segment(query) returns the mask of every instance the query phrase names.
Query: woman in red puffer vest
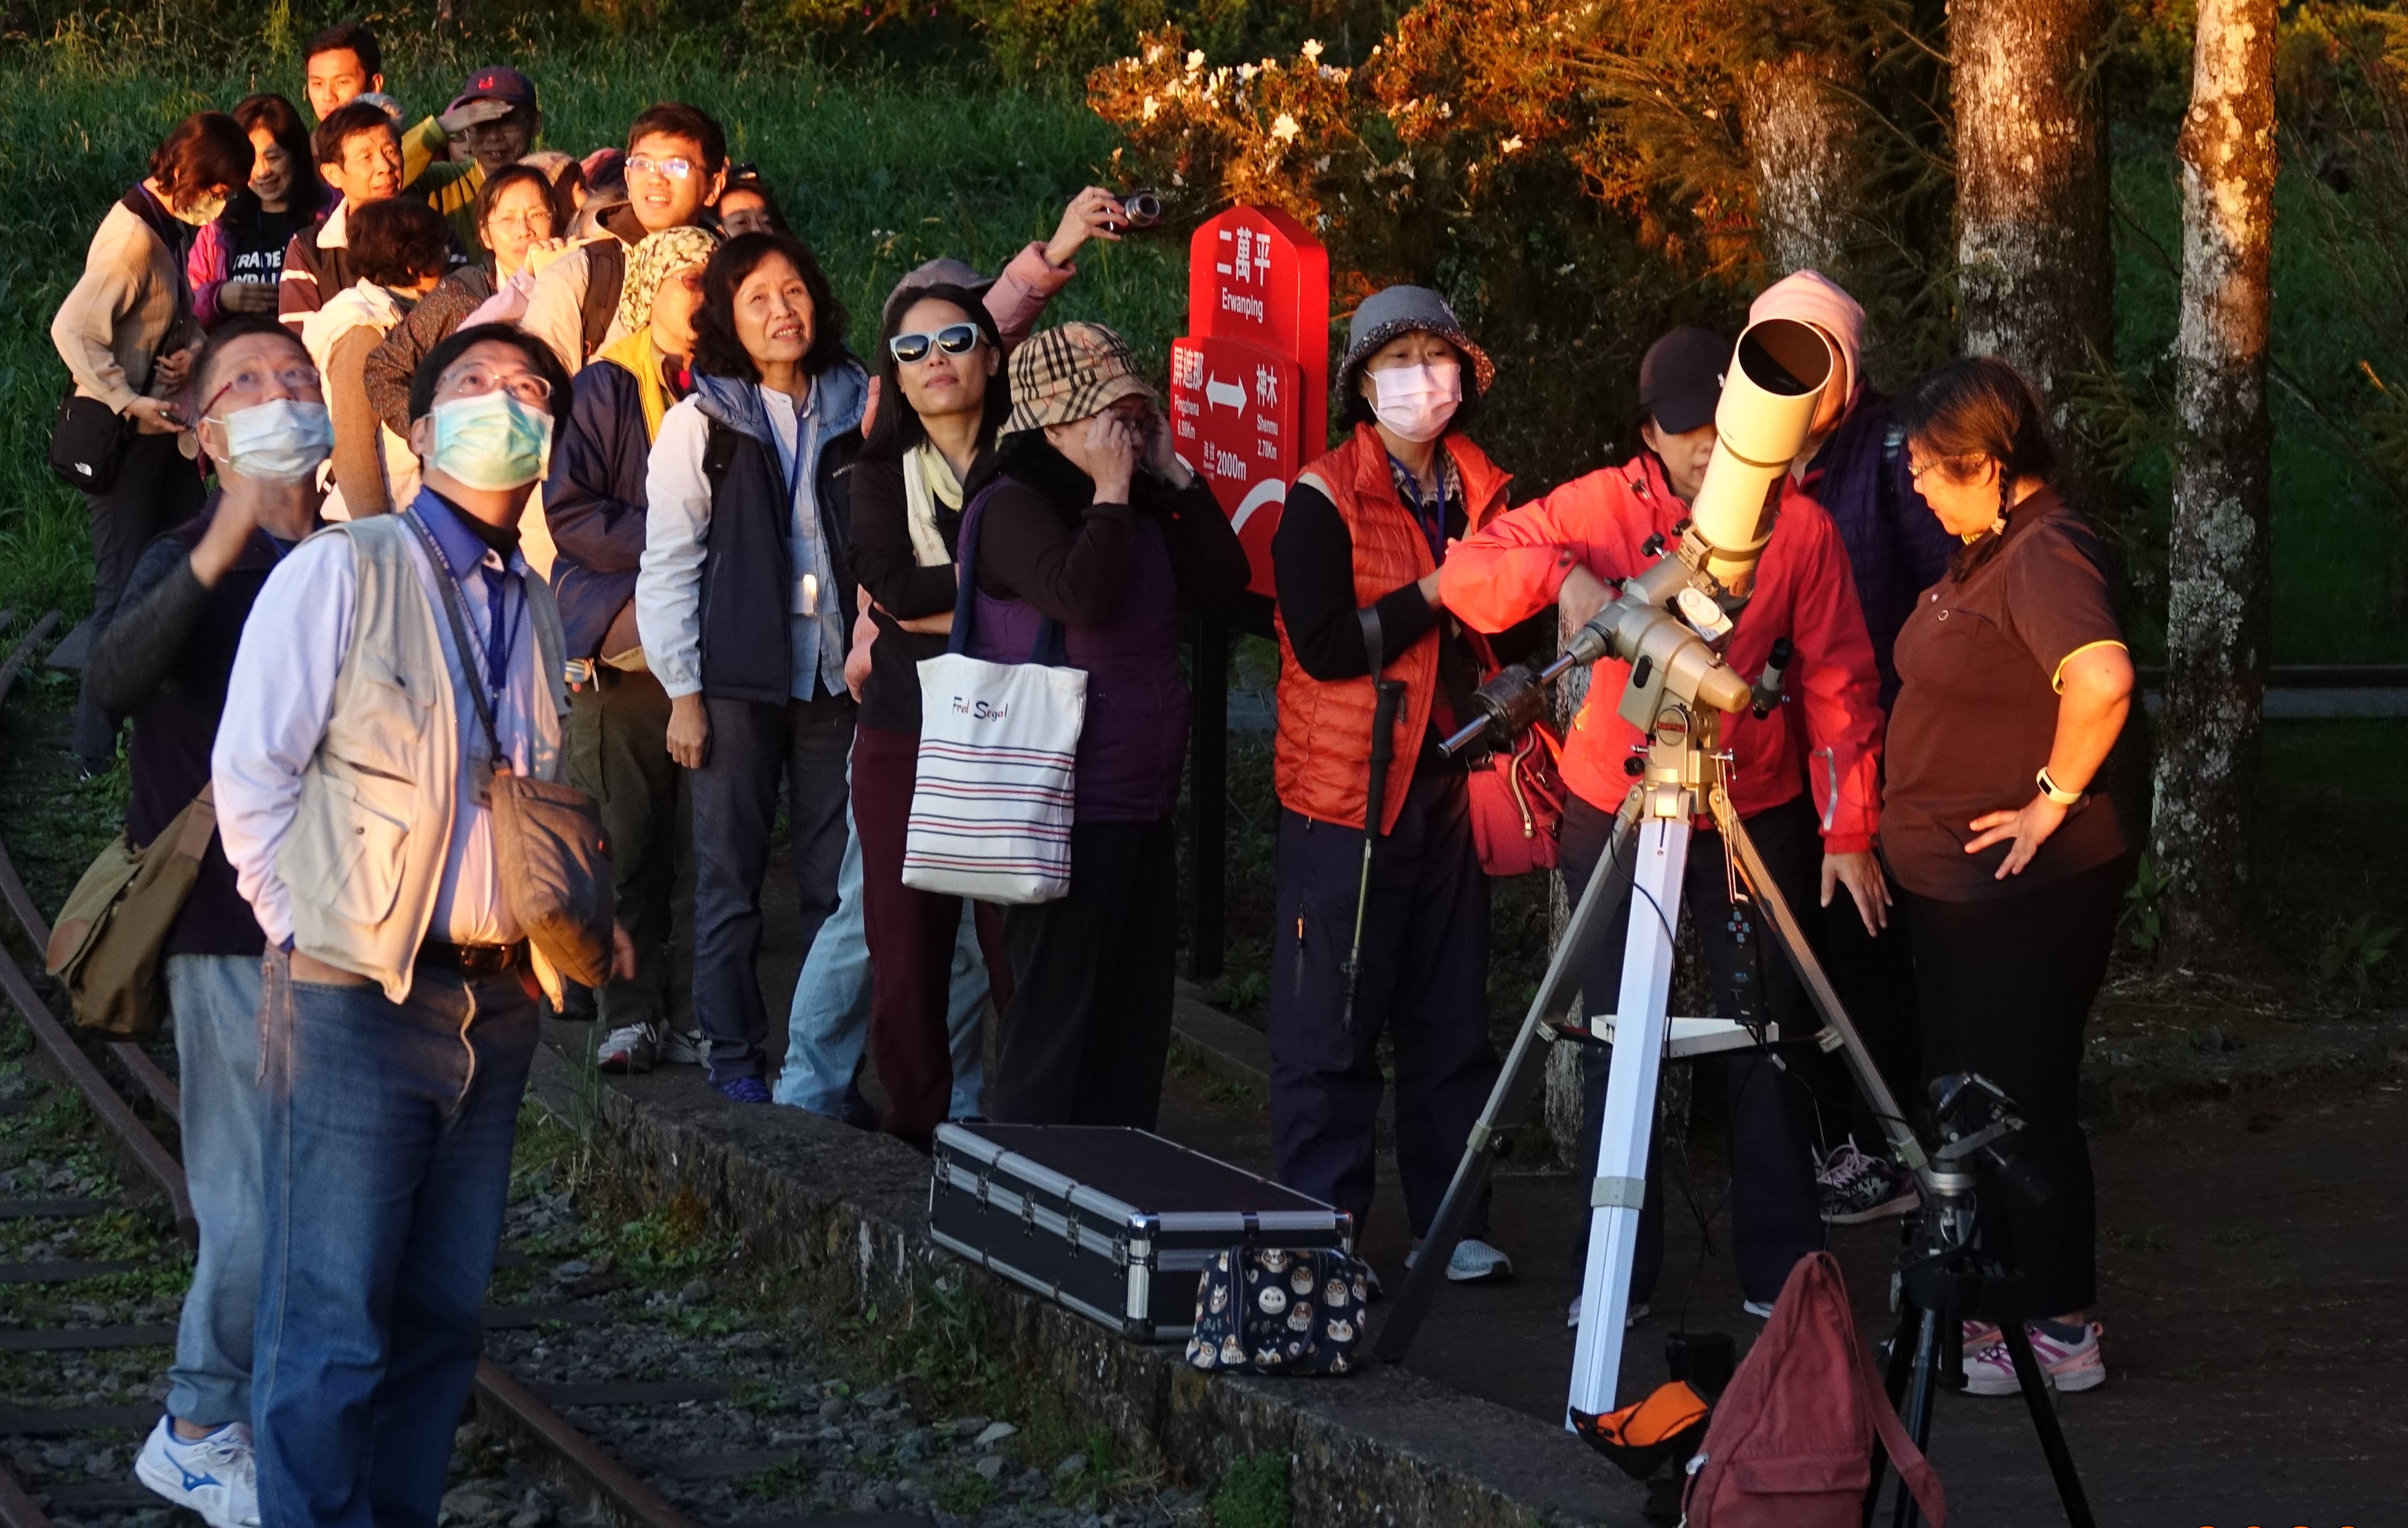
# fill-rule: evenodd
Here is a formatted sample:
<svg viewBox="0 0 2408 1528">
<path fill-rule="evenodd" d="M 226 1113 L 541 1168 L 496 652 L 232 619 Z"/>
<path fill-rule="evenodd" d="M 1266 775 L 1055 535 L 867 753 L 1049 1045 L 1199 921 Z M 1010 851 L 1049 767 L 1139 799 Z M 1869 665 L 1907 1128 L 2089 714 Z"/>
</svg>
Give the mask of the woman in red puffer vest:
<svg viewBox="0 0 2408 1528">
<path fill-rule="evenodd" d="M 1354 313 L 1337 390 L 1355 425 L 1351 439 L 1305 468 L 1290 490 L 1272 548 L 1281 662 L 1275 769 L 1280 812 L 1269 1026 L 1273 1143 L 1280 1181 L 1350 1212 L 1360 1225 L 1374 1197 L 1374 1123 L 1383 1086 L 1376 1046 L 1384 1031 L 1394 1049 L 1398 1161 L 1415 1241 L 1427 1231 L 1498 1071 L 1486 1029 L 1488 887 L 1473 844 L 1466 770 L 1436 751 L 1480 679 L 1472 641 L 1440 605 L 1437 581 L 1449 546 L 1503 511 L 1509 478 L 1460 432 L 1463 412 L 1487 387 L 1495 369 L 1436 292 L 1400 285 L 1371 296 Z M 1368 817 L 1375 670 L 1403 685 L 1383 801 L 1351 1019 L 1345 1003 Z M 1449 1263 L 1458 1281 L 1505 1277 L 1511 1261 L 1484 1241 L 1484 1204 Z"/>
</svg>

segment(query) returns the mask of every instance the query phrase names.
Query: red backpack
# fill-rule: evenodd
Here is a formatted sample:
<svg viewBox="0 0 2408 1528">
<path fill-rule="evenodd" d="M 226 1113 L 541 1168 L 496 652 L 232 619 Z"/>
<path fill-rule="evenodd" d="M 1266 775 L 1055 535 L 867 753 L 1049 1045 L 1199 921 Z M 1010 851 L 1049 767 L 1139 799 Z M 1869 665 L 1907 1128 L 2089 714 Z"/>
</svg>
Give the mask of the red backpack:
<svg viewBox="0 0 2408 1528">
<path fill-rule="evenodd" d="M 1715 1406 L 1684 1497 L 1686 1528 L 1859 1528 L 1875 1434 L 1933 1528 L 1944 1528 L 1945 1501 L 1940 1481 L 1891 1407 L 1861 1345 L 1838 1263 L 1828 1252 L 1817 1252 L 1797 1263 L 1766 1327 Z"/>
</svg>

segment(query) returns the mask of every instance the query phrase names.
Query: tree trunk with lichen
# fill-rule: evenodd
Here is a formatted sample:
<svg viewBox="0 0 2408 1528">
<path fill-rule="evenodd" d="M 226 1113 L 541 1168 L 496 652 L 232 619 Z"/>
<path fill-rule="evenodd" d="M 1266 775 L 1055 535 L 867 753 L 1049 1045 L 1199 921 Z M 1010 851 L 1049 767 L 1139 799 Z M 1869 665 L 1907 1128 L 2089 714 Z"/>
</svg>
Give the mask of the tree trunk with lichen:
<svg viewBox="0 0 2408 1528">
<path fill-rule="evenodd" d="M 2165 878 L 2170 954 L 2186 959 L 2229 947 L 2248 904 L 2247 813 L 2256 767 L 2270 633 L 2271 434 L 2266 392 L 2271 318 L 2271 241 L 2277 159 L 2273 86 L 2275 0 L 2199 0 L 2191 104 L 2177 144 L 2183 196 L 2183 262 L 2175 387 L 2177 425 L 2169 560 L 2168 670 L 2155 783 L 2151 849 Z"/>
<path fill-rule="evenodd" d="M 1849 93 L 1861 87 L 1860 70 L 1846 53 L 1800 48 L 1754 65 L 1743 82 L 1743 129 L 1756 184 L 1758 226 L 1768 265 L 1776 276 L 1812 268 L 1847 284 L 1855 276 L 1851 246 L 1866 227 L 1865 113 Z"/>
<path fill-rule="evenodd" d="M 1965 353 L 2003 357 L 2026 375 L 2045 402 L 2068 458 L 2068 489 L 2096 511 L 2107 478 L 2072 422 L 2071 402 L 2080 376 L 2108 367 L 2113 355 L 2113 285 L 2106 127 L 2095 66 L 2107 15 L 2103 0 L 1955 0 L 1949 11 L 1955 124 L 1960 343 Z"/>
</svg>

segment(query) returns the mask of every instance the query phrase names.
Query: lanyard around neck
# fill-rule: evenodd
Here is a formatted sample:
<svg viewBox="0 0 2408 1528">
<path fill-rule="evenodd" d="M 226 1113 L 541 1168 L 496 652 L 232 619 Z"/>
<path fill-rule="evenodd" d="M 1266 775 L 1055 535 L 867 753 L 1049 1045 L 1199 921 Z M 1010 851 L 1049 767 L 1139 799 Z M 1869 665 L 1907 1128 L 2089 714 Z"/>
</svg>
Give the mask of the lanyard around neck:
<svg viewBox="0 0 2408 1528">
<path fill-rule="evenodd" d="M 462 662 L 471 671 L 471 696 L 496 763 L 505 757 L 498 738 L 495 713 L 508 682 L 509 661 L 515 637 L 515 624 L 508 619 L 507 591 L 502 580 L 489 577 L 489 635 L 482 643 L 472 641 L 461 584 L 430 530 L 412 509 L 403 512 L 403 517 L 419 535 L 438 571 L 437 582 Z M 484 673 L 476 673 L 478 655 L 484 658 Z"/>
</svg>

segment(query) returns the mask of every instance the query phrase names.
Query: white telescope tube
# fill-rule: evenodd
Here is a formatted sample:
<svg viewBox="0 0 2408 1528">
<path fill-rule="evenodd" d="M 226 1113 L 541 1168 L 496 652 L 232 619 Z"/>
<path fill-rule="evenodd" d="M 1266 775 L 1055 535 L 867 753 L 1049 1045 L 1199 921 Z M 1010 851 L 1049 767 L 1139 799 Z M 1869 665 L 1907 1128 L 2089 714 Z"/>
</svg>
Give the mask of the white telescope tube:
<svg viewBox="0 0 2408 1528">
<path fill-rule="evenodd" d="M 1771 531 L 1777 484 L 1805 443 L 1820 398 L 1837 368 L 1830 343 L 1812 325 L 1790 319 L 1769 319 L 1749 326 L 1740 337 L 1715 414 L 1718 440 L 1691 511 L 1692 532 L 1703 545 L 1702 568 L 1727 588 L 1753 569 Z"/>
</svg>

